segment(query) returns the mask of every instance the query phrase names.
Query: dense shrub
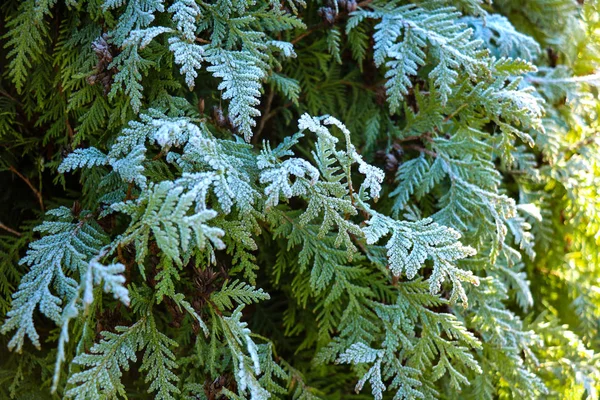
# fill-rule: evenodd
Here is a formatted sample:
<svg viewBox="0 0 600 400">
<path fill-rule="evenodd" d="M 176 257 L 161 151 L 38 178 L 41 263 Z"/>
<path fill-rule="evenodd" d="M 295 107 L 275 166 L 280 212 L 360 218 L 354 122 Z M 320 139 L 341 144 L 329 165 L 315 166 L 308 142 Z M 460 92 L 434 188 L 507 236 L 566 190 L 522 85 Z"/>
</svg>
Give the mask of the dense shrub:
<svg viewBox="0 0 600 400">
<path fill-rule="evenodd" d="M 0 104 L 0 177 L 3 207 L 0 211 L 0 314 L 3 318 L 0 360 L 0 398 L 6 398 L 311 399 L 322 398 L 467 399 L 597 398 L 600 307 L 599 110 L 600 21 L 597 1 L 551 0 L 435 0 L 419 2 L 375 0 L 268 0 L 14 0 L 2 2 Z"/>
</svg>

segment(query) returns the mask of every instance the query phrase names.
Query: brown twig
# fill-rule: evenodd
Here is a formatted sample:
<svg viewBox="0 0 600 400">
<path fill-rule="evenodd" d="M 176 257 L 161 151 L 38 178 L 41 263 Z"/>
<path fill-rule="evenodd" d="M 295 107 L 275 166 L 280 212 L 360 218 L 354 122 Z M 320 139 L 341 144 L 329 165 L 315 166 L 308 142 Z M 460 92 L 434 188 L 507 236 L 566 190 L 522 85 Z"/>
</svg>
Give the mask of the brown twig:
<svg viewBox="0 0 600 400">
<path fill-rule="evenodd" d="M 71 125 L 69 119 L 67 115 L 66 118 L 66 125 L 69 138 L 72 140 L 74 136 L 74 130 Z"/>
<path fill-rule="evenodd" d="M 24 176 L 17 170 L 12 165 L 8 168 L 27 184 L 32 191 L 33 191 L 37 198 L 42 212 L 46 211 L 45 210 L 43 202 L 43 199 L 41 194 L 30 181 L 29 179 Z"/>
<path fill-rule="evenodd" d="M 427 140 L 425 141 L 431 142 L 433 141 L 431 137 L 429 132 L 425 132 L 424 134 L 418 135 L 409 136 L 401 138 L 395 140 L 396 143 L 399 143 L 413 141 L 418 141 L 416 140 L 422 141 Z"/>
<path fill-rule="evenodd" d="M 132 193 L 133 186 L 133 182 L 130 182 L 129 186 L 128 187 L 125 199 L 127 202 L 127 200 L 131 200 L 133 198 Z"/>
<path fill-rule="evenodd" d="M 446 117 L 445 116 L 444 122 L 448 122 L 449 120 L 455 116 L 464 108 L 468 106 L 468 104 L 466 103 L 464 103 L 456 109 L 456 110 Z"/>
<path fill-rule="evenodd" d="M 157 160 L 164 156 L 163 151 L 163 149 L 161 149 L 161 151 L 152 158 L 152 162 L 153 161 Z"/>
<path fill-rule="evenodd" d="M 21 106 L 23 104 L 20 102 L 14 97 L 7 92 L 3 90 L 0 90 L 0 95 L 4 96 L 13 101 L 19 105 Z"/>
<path fill-rule="evenodd" d="M 132 262 L 128 262 L 128 261 L 123 252 L 123 248 L 122 245 L 118 245 L 117 248 L 117 256 L 120 263 L 124 265 L 126 270 L 125 272 L 126 282 L 131 282 L 131 280 Z"/>
<path fill-rule="evenodd" d="M 21 233 L 7 226 L 1 222 L 0 223 L 0 229 L 3 229 L 19 237 L 21 236 Z"/>
<path fill-rule="evenodd" d="M 574 153 L 581 149 L 581 148 L 591 144 L 598 139 L 599 135 L 600 135 L 600 131 L 597 131 L 585 138 L 577 142 L 568 148 L 568 151 Z"/>
<path fill-rule="evenodd" d="M 223 314 L 212 300 L 208 299 L 207 298 L 207 303 L 213 310 L 218 316 L 222 317 L 223 315 Z"/>
<path fill-rule="evenodd" d="M 416 150 L 424 153 L 429 155 L 433 157 L 437 157 L 438 156 L 437 153 L 434 152 L 423 147 L 416 145 L 404 145 L 403 148 L 408 148 Z"/>
<path fill-rule="evenodd" d="M 274 98 L 275 92 L 274 90 L 270 90 L 269 96 L 268 96 L 266 105 L 262 117 L 259 122 L 257 130 L 253 137 L 252 141 L 254 144 L 258 143 L 259 138 L 263 130 L 268 119 L 269 119 L 273 116 L 271 112 L 272 103 Z"/>
<path fill-rule="evenodd" d="M 302 34 L 293 39 L 290 43 L 294 45 L 317 29 L 323 26 L 323 24 L 319 24 L 307 30 Z"/>
</svg>

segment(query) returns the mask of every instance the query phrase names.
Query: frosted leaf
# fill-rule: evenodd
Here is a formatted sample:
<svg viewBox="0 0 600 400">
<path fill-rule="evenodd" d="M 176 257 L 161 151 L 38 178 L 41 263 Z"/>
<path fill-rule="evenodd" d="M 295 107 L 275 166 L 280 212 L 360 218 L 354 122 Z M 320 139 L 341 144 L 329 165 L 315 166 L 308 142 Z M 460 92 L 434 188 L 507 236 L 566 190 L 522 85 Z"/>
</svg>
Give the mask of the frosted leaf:
<svg viewBox="0 0 600 400">
<path fill-rule="evenodd" d="M 295 58 L 296 57 L 296 53 L 294 52 L 294 48 L 292 43 L 281 41 L 272 40 L 265 43 L 269 46 L 272 46 L 280 50 L 285 57 Z"/>
<path fill-rule="evenodd" d="M 58 169 L 59 172 L 63 173 L 82 168 L 90 168 L 96 166 L 105 165 L 108 163 L 108 159 L 106 155 L 94 147 L 83 149 L 76 149 L 63 160 Z"/>
<path fill-rule="evenodd" d="M 175 36 L 170 38 L 169 39 L 169 48 L 173 54 L 175 59 L 175 63 L 181 65 L 180 73 L 185 76 L 185 81 L 191 91 L 195 85 L 195 80 L 199 73 L 196 71 L 200 69 L 204 60 L 203 56 L 205 51 L 203 46 L 198 45 L 194 43 L 190 43 L 183 41 Z"/>
<path fill-rule="evenodd" d="M 359 166 L 359 172 L 365 175 L 365 179 L 360 189 L 369 189 L 371 198 L 378 200 L 381 190 L 381 184 L 385 177 L 385 173 L 379 168 L 370 165 L 365 162 L 361 160 Z"/>
<path fill-rule="evenodd" d="M 172 29 L 167 27 L 162 27 L 153 27 L 145 29 L 133 30 L 130 34 L 128 38 L 124 41 L 123 46 L 132 46 L 137 45 L 141 49 L 145 48 L 154 38 L 163 33 L 172 32 Z"/>
<path fill-rule="evenodd" d="M 185 39 L 190 42 L 195 41 L 196 23 L 201 17 L 201 10 L 195 0 L 177 0 L 169 7 L 167 11 L 173 14 L 173 20 L 176 24 L 178 32 L 179 30 Z"/>
<path fill-rule="evenodd" d="M 265 203 L 267 207 L 276 206 L 279 202 L 281 195 L 286 199 L 296 196 L 301 196 L 306 194 L 306 183 L 300 179 L 296 179 L 292 182 L 291 176 L 298 178 L 306 178 L 309 185 L 314 185 L 319 178 L 319 171 L 307 161 L 299 158 L 292 158 L 284 161 L 276 167 L 261 171 L 260 183 L 268 183 L 264 192 L 268 197 Z"/>
<path fill-rule="evenodd" d="M 105 293 L 112 293 L 116 299 L 128 306 L 130 301 L 128 291 L 124 284 L 126 280 L 122 274 L 125 270 L 125 265 L 118 263 L 107 265 L 103 265 L 95 258 L 90 261 L 86 277 L 86 283 L 83 298 L 84 304 L 88 305 L 93 302 L 93 291 L 94 285 L 98 285 L 104 282 L 103 289 Z"/>
<path fill-rule="evenodd" d="M 430 278 L 430 289 L 433 294 L 438 293 L 444 280 L 448 278 L 452 281 L 455 292 L 452 292 L 466 304 L 466 296 L 460 282 L 465 281 L 478 285 L 478 279 L 469 271 L 461 270 L 455 266 L 455 261 L 474 255 L 476 250 L 468 246 L 464 246 L 458 241 L 460 234 L 453 229 L 438 224 L 427 218 L 417 222 L 397 221 L 372 211 L 372 216 L 363 230 L 368 244 L 375 244 L 383 237 L 392 234 L 386 245 L 389 267 L 393 275 L 399 276 L 404 272 L 409 279 L 414 278 L 419 270 L 425 266 L 425 260 L 433 260 L 433 272 Z"/>
<path fill-rule="evenodd" d="M 234 125 L 248 142 L 252 136 L 252 127 L 257 126 L 254 117 L 260 116 L 260 112 L 256 107 L 260 102 L 261 79 L 265 76 L 265 72 L 259 67 L 262 63 L 257 57 L 248 51 L 231 51 L 212 49 L 206 58 L 212 64 L 207 69 L 215 77 L 222 78 L 217 90 L 223 91 L 222 98 L 226 100 L 230 100 L 228 113 L 232 120 Z"/>
<path fill-rule="evenodd" d="M 34 316 L 36 309 L 60 326 L 62 319 L 62 305 L 64 301 L 73 297 L 77 291 L 77 282 L 65 273 L 86 271 L 88 262 L 106 243 L 106 236 L 100 227 L 91 221 L 79 223 L 68 208 L 61 207 L 50 211 L 46 214 L 54 219 L 44 223 L 35 230 L 47 234 L 40 239 L 32 243 L 21 263 L 30 266 L 29 271 L 23 278 L 16 292 L 13 296 L 12 309 L 7 313 L 5 322 L 1 329 L 2 334 L 17 329 L 8 346 L 21 351 L 26 336 L 28 336 L 34 345 L 40 348 L 39 337 L 34 324 Z"/>
</svg>

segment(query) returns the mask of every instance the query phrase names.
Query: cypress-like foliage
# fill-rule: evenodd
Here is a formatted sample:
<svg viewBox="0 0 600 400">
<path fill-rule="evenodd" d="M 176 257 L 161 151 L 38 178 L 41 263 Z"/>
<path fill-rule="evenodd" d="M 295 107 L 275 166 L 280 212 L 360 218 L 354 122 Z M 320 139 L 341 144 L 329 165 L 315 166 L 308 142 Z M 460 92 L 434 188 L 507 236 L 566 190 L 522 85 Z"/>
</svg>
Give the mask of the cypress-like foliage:
<svg viewBox="0 0 600 400">
<path fill-rule="evenodd" d="M 597 0 L 429 0 L 417 2 L 406 0 L 10 0 L 1 3 L 0 98 L 0 300 L 0 399 L 300 399 L 478 399 L 597 398 L 600 385 L 600 178 L 600 5 Z"/>
</svg>

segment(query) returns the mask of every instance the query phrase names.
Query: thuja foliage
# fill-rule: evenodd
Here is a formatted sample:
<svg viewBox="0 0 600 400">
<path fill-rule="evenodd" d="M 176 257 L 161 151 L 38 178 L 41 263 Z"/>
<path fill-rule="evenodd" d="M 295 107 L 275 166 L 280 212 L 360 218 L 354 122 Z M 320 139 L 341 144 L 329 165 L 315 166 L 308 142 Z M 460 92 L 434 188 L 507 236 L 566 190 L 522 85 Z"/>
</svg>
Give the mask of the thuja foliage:
<svg viewBox="0 0 600 400">
<path fill-rule="evenodd" d="M 14 0 L 1 2 L 0 163 L 3 208 L 0 212 L 0 346 L 0 398 L 137 399 L 181 399 L 474 399 L 597 398 L 600 385 L 600 159 L 599 123 L 600 5 L 594 0 L 426 0 L 284 0 Z"/>
</svg>

